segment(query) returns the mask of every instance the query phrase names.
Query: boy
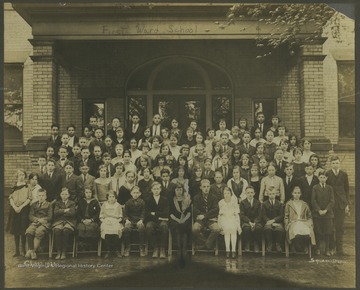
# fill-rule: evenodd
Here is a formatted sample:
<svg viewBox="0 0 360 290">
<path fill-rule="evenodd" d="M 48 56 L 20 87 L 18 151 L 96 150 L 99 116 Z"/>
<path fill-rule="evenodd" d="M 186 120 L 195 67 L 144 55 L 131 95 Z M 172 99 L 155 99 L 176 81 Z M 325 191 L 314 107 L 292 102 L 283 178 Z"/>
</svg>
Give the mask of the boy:
<svg viewBox="0 0 360 290">
<path fill-rule="evenodd" d="M 221 163 L 222 165 L 216 170 L 219 171 L 222 173 L 223 181 L 225 183 L 227 183 L 230 178 L 231 180 L 232 174 L 232 166 L 230 166 L 230 161 L 229 157 L 226 153 L 222 153 L 221 156 Z"/>
<path fill-rule="evenodd" d="M 74 172 L 77 176 L 78 175 L 80 174 L 79 165 L 81 161 L 82 158 L 81 153 L 81 149 L 79 144 L 77 143 L 76 142 L 72 148 L 73 155 L 70 159 L 69 157 L 69 161 L 72 161 L 74 164 Z"/>
<path fill-rule="evenodd" d="M 124 256 L 127 257 L 130 255 L 130 235 L 132 229 L 136 229 L 139 233 L 140 255 L 141 257 L 145 256 L 145 250 L 144 246 L 145 240 L 145 228 L 144 224 L 145 214 L 145 202 L 140 198 L 141 194 L 140 190 L 138 186 L 134 186 L 131 191 L 132 198 L 128 200 L 125 204 L 124 217 L 125 222 L 124 235 L 125 249 Z"/>
<path fill-rule="evenodd" d="M 268 175 L 267 169 L 268 163 L 265 157 L 261 157 L 259 160 L 259 171 L 260 177 L 264 177 Z"/>
<path fill-rule="evenodd" d="M 40 175 L 45 173 L 46 171 L 46 161 L 47 163 L 46 156 L 44 155 L 40 155 L 38 158 L 38 162 L 37 160 L 38 165 L 37 169 L 34 171 Z"/>
<path fill-rule="evenodd" d="M 249 144 L 253 147 L 256 148 L 257 143 L 261 142 L 263 143 L 267 141 L 261 137 L 261 130 L 260 128 L 256 128 L 254 132 L 255 137 L 251 140 Z"/>
<path fill-rule="evenodd" d="M 62 178 L 60 174 L 55 172 L 55 161 L 51 159 L 49 160 L 48 160 L 46 165 L 47 171 L 47 172 L 40 176 L 39 183 L 39 184 L 47 193 L 47 200 L 50 202 L 54 203 L 59 196 L 60 192 L 61 192 L 62 182 Z"/>
<path fill-rule="evenodd" d="M 276 171 L 275 175 L 281 178 L 284 178 L 286 174 L 285 173 L 284 171 L 286 167 L 287 163 L 287 162 L 283 160 L 284 154 L 284 153 L 282 149 L 278 147 L 275 152 L 275 160 L 274 158 L 273 163 L 275 166 Z"/>
<path fill-rule="evenodd" d="M 270 164 L 268 167 L 268 175 L 261 179 L 261 183 L 259 196 L 259 200 L 262 204 L 268 197 L 269 189 L 272 187 L 276 188 L 275 189 L 276 194 L 276 198 L 279 199 L 282 204 L 284 204 L 285 200 L 285 196 L 283 180 L 279 177 L 275 175 L 276 170 L 274 165 Z"/>
<path fill-rule="evenodd" d="M 205 150 L 205 146 L 202 144 L 197 144 L 195 147 L 194 153 L 191 164 L 191 165 L 188 166 L 192 169 L 195 166 L 200 166 L 203 170 L 204 168 L 204 162 L 206 158 Z M 198 136 L 202 136 L 198 134 L 196 138 L 198 138 Z"/>
<path fill-rule="evenodd" d="M 333 211 L 334 201 L 334 194 L 333 189 L 330 185 L 326 185 L 327 177 L 324 170 L 320 171 L 318 176 L 319 180 L 319 184 L 318 184 L 313 187 L 312 198 L 311 200 L 313 211 L 314 229 L 316 237 L 317 245 L 317 255 L 321 255 L 321 248 L 323 248 L 323 242 L 325 245 L 325 256 L 331 256 L 329 245 L 330 239 L 331 234 L 333 234 L 333 221 L 334 215 Z"/>
<path fill-rule="evenodd" d="M 68 151 L 66 147 L 62 145 L 59 149 L 58 153 L 60 158 L 59 159 L 56 163 L 56 169 L 62 174 L 64 174 L 64 170 L 66 162 L 68 161 L 67 157 L 68 155 Z"/>
<path fill-rule="evenodd" d="M 52 146 L 48 146 L 46 150 L 46 160 L 52 159 L 56 161 L 58 158 L 55 154 L 55 148 Z"/>
<path fill-rule="evenodd" d="M 98 127 L 98 124 L 97 117 L 93 115 L 89 117 L 89 125 L 94 136 L 95 131 Z"/>
<path fill-rule="evenodd" d="M 116 156 L 115 151 L 113 144 L 113 140 L 112 140 L 111 136 L 107 135 L 104 141 L 105 145 L 105 149 L 104 153 L 108 153 L 111 157 L 112 158 L 114 158 Z"/>
<path fill-rule="evenodd" d="M 318 184 L 319 183 L 319 179 L 314 175 L 314 169 L 311 163 L 310 162 L 305 165 L 305 172 L 306 172 L 305 176 L 300 177 L 299 181 L 299 185 L 301 189 L 301 199 L 304 200 L 309 206 L 311 210 L 312 208 L 311 201 L 311 197 L 314 185 Z"/>
<path fill-rule="evenodd" d="M 53 208 L 50 202 L 46 201 L 46 191 L 41 188 L 37 194 L 38 201 L 37 201 L 31 205 L 29 216 L 29 220 L 31 223 L 27 229 L 25 234 L 27 239 L 29 249 L 25 256 L 26 258 L 37 259 L 36 251 L 39 247 L 42 240 L 49 229 L 50 228 L 53 215 Z"/>
<path fill-rule="evenodd" d="M 330 248 L 334 254 L 334 246 L 336 245 L 336 254 L 340 255 L 344 255 L 343 246 L 344 223 L 345 215 L 350 215 L 350 211 L 349 207 L 350 203 L 349 196 L 349 184 L 348 177 L 347 173 L 340 168 L 340 160 L 338 156 L 335 155 L 331 157 L 330 162 L 331 170 L 327 172 L 327 179 L 326 183 L 333 187 L 335 200 L 334 209 L 333 207 L 334 215 L 334 219 L 335 233 L 336 243 L 335 245 L 333 240 L 329 241 L 331 242 Z"/>
<path fill-rule="evenodd" d="M 124 131 L 122 127 L 118 127 L 116 130 L 116 139 L 114 143 L 117 145 L 118 144 L 122 144 L 124 150 L 128 149 L 128 143 L 126 139 L 124 137 Z"/>
<path fill-rule="evenodd" d="M 125 135 L 127 140 L 129 140 L 133 138 L 138 142 L 140 139 L 143 131 L 143 127 L 140 124 L 140 117 L 137 113 L 133 113 L 131 117 L 131 121 L 126 129 L 126 133 Z"/>
<path fill-rule="evenodd" d="M 90 188 L 93 192 L 94 188 L 95 177 L 89 174 L 89 166 L 85 163 L 81 162 L 79 166 L 81 174 L 80 177 L 83 183 L 83 187 L 86 188 Z"/>
<path fill-rule="evenodd" d="M 203 177 L 204 179 L 208 179 L 210 182 L 210 184 L 212 184 L 216 181 L 214 179 L 215 175 L 215 171 L 212 170 L 212 159 L 210 158 L 206 158 L 204 162 L 204 168 Z"/>
<path fill-rule="evenodd" d="M 253 186 L 248 186 L 245 191 L 247 197 L 240 202 L 240 216 L 242 231 L 242 237 L 245 244 L 245 250 L 246 252 L 250 251 L 250 240 L 252 239 L 254 242 L 254 250 L 257 254 L 260 248 L 260 244 L 262 237 L 261 212 L 261 205 L 259 201 L 254 198 L 255 192 Z"/>
<path fill-rule="evenodd" d="M 285 176 L 283 179 L 285 194 L 285 205 L 292 197 L 292 192 L 294 188 L 294 187 L 298 185 L 298 179 L 294 176 L 293 175 L 294 170 L 292 164 L 287 164 L 285 170 Z"/>
<path fill-rule="evenodd" d="M 205 241 L 205 247 L 208 249 L 213 249 L 216 239 L 220 232 L 220 229 L 217 222 L 217 218 L 219 213 L 218 201 L 220 200 L 215 196 L 210 193 L 210 181 L 206 179 L 202 179 L 200 187 L 201 192 L 195 195 L 193 202 L 193 207 L 194 223 L 192 227 L 192 232 L 195 245 L 199 247 L 199 243 L 203 244 Z M 210 233 L 206 241 L 203 234 L 203 230 L 206 228 L 210 229 Z"/>
<path fill-rule="evenodd" d="M 159 114 L 155 114 L 153 117 L 153 124 L 151 126 L 151 136 L 159 136 L 161 135 L 161 131 L 162 127 L 160 123 L 161 122 L 161 118 Z"/>
<path fill-rule="evenodd" d="M 262 208 L 262 221 L 264 225 L 264 230 L 266 242 L 266 251 L 271 253 L 273 245 L 273 234 L 275 234 L 275 244 L 277 252 L 282 252 L 281 244 L 283 240 L 283 235 L 284 231 L 283 222 L 284 214 L 283 205 L 277 200 L 275 198 L 276 195 L 274 187 L 270 187 L 268 193 L 269 199 L 263 203 Z"/>
<path fill-rule="evenodd" d="M 210 186 L 210 194 L 211 194 L 218 198 L 218 202 L 219 201 L 222 199 L 223 199 L 223 191 L 226 186 L 226 184 L 227 183 L 223 182 L 223 173 L 222 175 L 221 171 L 217 170 L 214 175 L 214 179 L 215 183 Z"/>
<path fill-rule="evenodd" d="M 170 177 L 171 173 L 169 169 L 165 168 L 163 169 L 161 169 L 160 174 L 159 182 L 161 185 L 161 195 L 169 200 L 173 198 L 174 191 L 175 189 L 175 184 L 171 182 L 170 181 Z"/>
<path fill-rule="evenodd" d="M 93 152 L 95 146 L 99 146 L 100 147 L 102 152 L 105 152 L 106 148 L 105 142 L 104 144 L 102 137 L 103 139 L 103 130 L 100 128 L 96 128 L 94 134 L 95 138 L 94 140 L 90 142 L 89 146 L 90 152 Z"/>
<path fill-rule="evenodd" d="M 93 156 L 89 158 L 88 163 L 89 169 L 90 167 L 89 173 L 97 178 L 98 177 L 99 177 L 98 169 L 99 167 L 102 163 L 102 157 L 101 159 L 102 154 L 102 150 L 100 146 L 96 145 L 95 144 L 93 151 Z"/>
<path fill-rule="evenodd" d="M 83 197 L 84 191 L 84 183 L 82 182 L 80 177 L 74 174 L 74 166 L 73 162 L 69 161 L 67 161 L 65 165 L 65 175 L 63 179 L 62 186 L 63 188 L 67 188 L 70 195 L 69 199 L 73 201 L 77 204 L 78 200 Z"/>
<path fill-rule="evenodd" d="M 112 159 L 111 158 L 110 154 L 106 152 L 102 156 L 102 162 L 105 166 L 107 170 L 107 174 L 106 177 L 109 178 L 113 176 L 115 172 L 115 170 L 114 166 L 111 162 Z"/>
<path fill-rule="evenodd" d="M 223 133 L 220 135 L 221 145 L 221 153 L 223 153 L 227 154 L 229 158 L 233 155 L 232 154 L 233 148 L 228 144 L 229 142 L 229 134 L 225 133 Z"/>
<path fill-rule="evenodd" d="M 240 150 L 241 157 L 244 154 L 248 154 L 250 157 L 254 155 L 256 152 L 256 148 L 251 146 L 250 144 L 251 138 L 250 133 L 246 132 L 245 132 L 242 139 L 244 143 L 239 146 Z"/>
<path fill-rule="evenodd" d="M 137 158 L 138 158 L 142 155 L 142 151 L 140 151 L 137 147 L 138 142 L 137 141 L 135 138 L 131 138 L 130 141 L 130 148 L 129 150 L 131 154 L 131 161 L 134 165 L 135 163 Z"/>
<path fill-rule="evenodd" d="M 87 139 L 84 137 L 80 137 L 79 140 L 79 144 L 81 149 L 85 147 L 88 147 L 89 143 Z"/>
<path fill-rule="evenodd" d="M 146 210 L 145 218 L 146 222 L 146 234 L 149 240 L 149 244 L 153 249 L 153 253 L 152 257 L 157 258 L 159 254 L 158 244 L 158 237 L 160 237 L 160 258 L 162 259 L 166 258 L 165 250 L 165 246 L 168 234 L 168 228 L 169 206 L 168 200 L 160 195 L 161 191 L 161 185 L 157 181 L 152 183 L 151 188 L 152 196 L 148 198 L 145 202 Z"/>
<path fill-rule="evenodd" d="M 74 147 L 75 144 L 79 142 L 79 139 L 75 134 L 76 127 L 72 124 L 70 124 L 67 128 L 67 132 L 69 139 L 68 143 L 70 147 Z"/>
<path fill-rule="evenodd" d="M 121 144 L 117 144 L 115 147 L 115 152 L 116 156 L 112 159 L 111 163 L 114 165 L 119 162 L 122 162 L 123 161 L 122 157 L 124 150 L 124 146 Z"/>
<path fill-rule="evenodd" d="M 68 153 L 68 158 L 72 157 L 73 155 L 72 148 L 69 144 L 69 135 L 67 133 L 63 133 L 65 134 L 62 134 L 61 139 L 62 144 L 61 145 L 59 148 L 64 147 L 67 149 Z M 58 154 L 60 158 L 60 154 L 58 152 Z"/>
<path fill-rule="evenodd" d="M 59 135 L 59 129 L 60 129 L 59 125 L 55 124 L 52 124 L 51 127 L 51 134 L 49 138 L 48 139 L 47 146 L 50 146 L 56 149 L 61 146 L 61 138 Z"/>
</svg>

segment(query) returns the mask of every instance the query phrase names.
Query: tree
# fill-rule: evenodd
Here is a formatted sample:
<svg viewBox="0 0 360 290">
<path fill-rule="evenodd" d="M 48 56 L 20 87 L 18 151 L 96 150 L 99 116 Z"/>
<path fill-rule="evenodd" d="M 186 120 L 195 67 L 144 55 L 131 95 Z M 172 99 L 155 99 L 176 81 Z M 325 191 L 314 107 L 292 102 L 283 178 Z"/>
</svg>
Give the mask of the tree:
<svg viewBox="0 0 360 290">
<path fill-rule="evenodd" d="M 257 46 L 265 48 L 265 52 L 257 57 L 258 58 L 271 55 L 274 50 L 283 47 L 287 47 L 290 55 L 294 55 L 303 41 L 312 41 L 321 38 L 324 28 L 330 25 L 333 36 L 338 37 L 340 29 L 339 21 L 338 17 L 344 17 L 326 4 L 305 4 L 301 3 L 291 4 L 270 4 L 266 3 L 254 4 L 246 4 L 240 3 L 232 6 L 229 10 L 226 16 L 226 22 L 217 24 L 222 28 L 226 30 L 226 27 L 244 19 L 254 19 L 258 21 L 258 30 L 261 30 L 261 24 L 271 25 L 274 28 L 270 34 L 264 35 L 259 32 L 256 41 Z M 306 28 L 311 28 L 311 33 L 305 37 L 301 37 L 301 32 Z"/>
</svg>

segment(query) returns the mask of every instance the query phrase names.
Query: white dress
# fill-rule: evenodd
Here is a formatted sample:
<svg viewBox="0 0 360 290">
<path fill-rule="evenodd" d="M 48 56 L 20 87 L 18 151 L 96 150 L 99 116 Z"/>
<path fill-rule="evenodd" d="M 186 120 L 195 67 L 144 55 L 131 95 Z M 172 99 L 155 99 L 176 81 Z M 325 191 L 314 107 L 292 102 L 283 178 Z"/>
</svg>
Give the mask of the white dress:
<svg viewBox="0 0 360 290">
<path fill-rule="evenodd" d="M 239 235 L 241 233 L 240 220 L 240 215 L 239 217 L 240 210 L 239 205 L 236 198 L 234 199 L 232 198 L 230 202 L 225 202 L 225 200 L 223 199 L 219 201 L 219 209 L 218 224 L 221 229 L 221 233 L 224 234 L 229 234 L 237 231 Z"/>
<path fill-rule="evenodd" d="M 302 203 L 294 202 L 295 209 L 298 216 L 298 219 L 295 223 L 293 227 L 293 229 L 295 236 L 298 235 L 306 235 L 304 236 L 310 235 L 310 229 L 308 225 L 302 220 L 301 221 Z"/>
<path fill-rule="evenodd" d="M 104 239 L 106 234 L 113 235 L 118 235 L 120 239 L 121 238 L 123 227 L 123 226 L 120 222 L 121 219 L 123 215 L 122 212 L 122 208 L 120 204 L 116 202 L 114 204 L 110 204 L 107 200 L 106 202 L 104 202 L 101 208 L 100 217 L 99 215 L 101 222 L 101 238 Z"/>
</svg>

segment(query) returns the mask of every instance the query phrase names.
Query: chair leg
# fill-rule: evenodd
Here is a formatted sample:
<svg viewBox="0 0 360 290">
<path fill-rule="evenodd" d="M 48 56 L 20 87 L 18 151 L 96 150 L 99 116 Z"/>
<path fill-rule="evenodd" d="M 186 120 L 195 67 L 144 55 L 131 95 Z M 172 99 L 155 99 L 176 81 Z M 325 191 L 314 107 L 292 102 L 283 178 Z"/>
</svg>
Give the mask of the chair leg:
<svg viewBox="0 0 360 290">
<path fill-rule="evenodd" d="M 101 254 L 102 242 L 102 240 L 100 236 L 98 243 L 98 249 L 97 254 L 100 258 Z"/>
<path fill-rule="evenodd" d="M 309 241 L 309 250 L 308 251 L 309 257 L 311 260 L 312 254 L 312 249 L 311 238 Z"/>
<path fill-rule="evenodd" d="M 76 249 L 77 245 L 75 244 L 77 244 L 76 233 L 74 232 L 73 242 L 73 246 L 72 257 L 75 258 L 76 253 Z"/>
<path fill-rule="evenodd" d="M 169 230 L 168 245 L 168 256 L 170 257 L 172 254 L 172 234 L 170 228 Z"/>
<path fill-rule="evenodd" d="M 52 230 L 51 235 L 51 246 L 49 255 L 51 259 L 52 256 L 54 243 L 54 233 Z"/>
<path fill-rule="evenodd" d="M 262 239 L 262 255 L 264 258 L 265 254 L 265 239 L 263 234 Z"/>
<path fill-rule="evenodd" d="M 215 251 L 215 256 L 218 256 L 219 250 L 219 234 L 216 238 Z"/>
<path fill-rule="evenodd" d="M 75 257 L 79 256 L 78 255 L 78 247 L 79 243 L 78 239 L 76 239 L 76 243 L 75 252 Z"/>
<path fill-rule="evenodd" d="M 285 253 L 286 257 L 289 257 L 289 244 L 287 239 L 285 237 Z"/>
<path fill-rule="evenodd" d="M 50 259 L 52 256 L 52 234 L 49 230 L 48 237 L 49 242 L 48 240 L 49 246 L 48 255 Z"/>
<path fill-rule="evenodd" d="M 241 235 L 238 235 L 238 256 L 242 256 L 242 240 Z"/>
<path fill-rule="evenodd" d="M 124 239 L 122 239 L 121 244 L 121 255 L 124 256 L 125 252 L 125 244 Z"/>
<path fill-rule="evenodd" d="M 195 248 L 194 241 L 192 241 L 192 255 L 195 255 Z"/>
</svg>

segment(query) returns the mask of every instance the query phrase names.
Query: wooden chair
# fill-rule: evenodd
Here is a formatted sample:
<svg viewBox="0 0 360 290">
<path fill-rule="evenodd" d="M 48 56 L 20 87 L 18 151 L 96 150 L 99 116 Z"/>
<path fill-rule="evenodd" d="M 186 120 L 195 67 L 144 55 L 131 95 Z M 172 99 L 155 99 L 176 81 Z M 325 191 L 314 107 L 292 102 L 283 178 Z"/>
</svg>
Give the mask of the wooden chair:
<svg viewBox="0 0 360 290">
<path fill-rule="evenodd" d="M 125 242 L 123 237 L 122 236 L 121 247 L 121 252 L 122 256 L 124 256 L 125 250 Z M 145 246 L 145 251 L 146 257 L 148 254 L 148 243 L 146 239 L 146 234 L 145 236 L 145 244 L 142 246 Z M 130 249 L 132 245 L 133 246 L 138 246 L 139 248 L 139 255 L 140 253 L 140 243 L 133 243 L 132 240 L 134 240 L 130 238 L 131 243 L 130 244 Z M 131 231 L 130 236 L 134 233 L 138 233 L 138 230 L 136 228 L 132 228 Z"/>
<path fill-rule="evenodd" d="M 96 251 L 92 250 L 84 251 L 80 251 L 80 253 L 92 253 L 96 252 L 99 257 L 101 256 L 101 251 L 102 241 L 101 236 L 99 236 L 97 245 L 97 249 Z M 76 234 L 75 245 L 76 245 L 75 248 L 75 256 L 76 258 L 79 252 L 78 249 L 79 242 L 79 238 Z"/>
<path fill-rule="evenodd" d="M 242 256 L 243 247 L 242 246 L 242 239 L 241 235 L 238 235 L 238 255 L 241 256 Z M 264 235 L 262 236 L 261 247 L 261 253 L 264 258 L 265 255 L 265 251 L 266 253 L 265 248 L 266 244 Z"/>
<path fill-rule="evenodd" d="M 285 238 L 285 253 L 286 257 L 289 257 L 289 245 L 288 240 L 289 239 Z M 308 253 L 310 260 L 312 256 L 312 247 L 311 240 L 309 237 Z"/>
<path fill-rule="evenodd" d="M 72 251 L 71 253 L 73 258 L 75 257 L 76 249 L 76 234 L 74 230 L 73 235 L 73 244 Z M 50 259 L 52 257 L 54 242 L 54 231 L 52 231 L 51 244 L 51 254 L 49 251 L 49 255 Z"/>
<path fill-rule="evenodd" d="M 49 258 L 51 258 L 52 252 L 52 234 L 51 230 L 48 230 L 48 250 L 47 255 L 48 253 Z M 26 239 L 26 252 L 29 248 L 27 241 Z M 37 254 L 44 254 L 47 252 L 37 252 Z M 43 240 L 40 241 L 43 243 Z"/>
</svg>

